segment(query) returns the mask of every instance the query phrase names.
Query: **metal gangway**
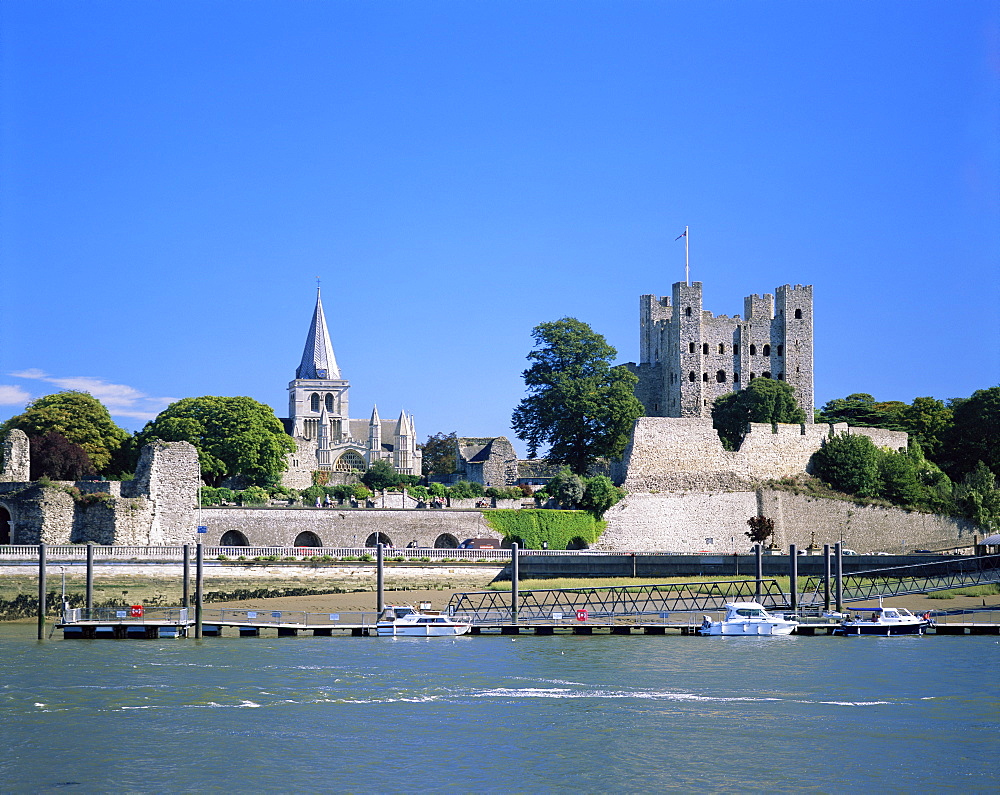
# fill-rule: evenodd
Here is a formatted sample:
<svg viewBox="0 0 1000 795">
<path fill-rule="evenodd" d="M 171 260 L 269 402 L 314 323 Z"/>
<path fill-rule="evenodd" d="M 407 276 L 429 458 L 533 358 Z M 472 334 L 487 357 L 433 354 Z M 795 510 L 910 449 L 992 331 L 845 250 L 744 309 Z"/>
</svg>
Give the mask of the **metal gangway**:
<svg viewBox="0 0 1000 795">
<path fill-rule="evenodd" d="M 1000 555 L 988 555 L 869 570 L 841 575 L 842 602 L 864 601 L 885 597 L 925 593 L 977 585 L 1000 583 Z M 803 588 L 803 602 L 821 602 L 826 582 L 826 577 L 808 577 Z"/>
<path fill-rule="evenodd" d="M 775 579 L 748 580 L 704 581 L 651 585 L 635 585 L 577 588 L 519 590 L 517 598 L 517 621 L 551 621 L 553 616 L 574 614 L 585 610 L 589 620 L 614 620 L 620 618 L 660 618 L 669 613 L 709 612 L 722 610 L 728 601 L 757 601 L 766 608 L 785 609 L 790 605 L 789 594 L 783 592 Z M 454 594 L 447 607 L 448 613 L 465 615 L 471 618 L 474 625 L 493 625 L 506 624 L 513 621 L 511 591 L 480 591 Z"/>
</svg>

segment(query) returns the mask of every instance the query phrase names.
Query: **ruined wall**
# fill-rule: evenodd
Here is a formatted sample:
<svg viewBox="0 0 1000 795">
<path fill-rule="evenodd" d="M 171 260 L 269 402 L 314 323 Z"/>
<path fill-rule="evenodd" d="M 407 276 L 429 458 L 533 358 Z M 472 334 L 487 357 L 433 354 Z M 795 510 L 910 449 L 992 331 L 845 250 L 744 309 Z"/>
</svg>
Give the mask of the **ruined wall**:
<svg viewBox="0 0 1000 795">
<path fill-rule="evenodd" d="M 191 541 L 195 535 L 200 469 L 197 450 L 188 442 L 167 442 L 157 441 L 143 447 L 134 480 L 122 483 L 121 493 L 123 497 L 145 497 L 151 504 L 148 529 L 146 533 L 147 541 L 115 541 L 121 543 L 176 544 Z M 142 533 L 138 518 L 142 513 L 136 505 L 122 504 L 121 521 L 115 525 L 124 533 Z"/>
<path fill-rule="evenodd" d="M 0 472 L 0 482 L 28 482 L 30 478 L 30 449 L 27 435 L 22 430 L 12 429 L 4 440 L 1 454 L 4 468 Z"/>
<path fill-rule="evenodd" d="M 798 495 L 789 492 L 764 489 L 755 491 L 653 494 L 631 494 L 605 514 L 607 527 L 594 549 L 687 552 L 708 551 L 722 554 L 749 551 L 752 545 L 745 535 L 748 518 L 762 513 L 775 521 L 775 543 L 785 550 L 792 543 L 805 547 L 814 540 L 818 545 L 839 543 L 862 554 L 884 551 L 896 552 L 929 546 L 968 542 L 979 529 L 967 521 L 901 509 L 858 505 L 851 502 Z"/>
<path fill-rule="evenodd" d="M 642 417 L 637 420 L 630 443 L 625 452 L 619 472 L 619 480 L 628 492 L 635 493 L 686 490 L 745 490 L 762 481 L 790 477 L 807 472 L 812 455 L 820 448 L 823 439 L 833 434 L 846 433 L 870 436 L 876 445 L 906 450 L 907 433 L 868 428 L 850 428 L 846 424 L 828 425 L 777 425 L 774 429 L 768 424 L 753 423 L 738 451 L 725 451 L 710 418 L 664 418 Z"/>
<path fill-rule="evenodd" d="M 327 509 L 257 509 L 216 508 L 202 510 L 202 520 L 209 532 L 197 539 L 207 544 L 217 545 L 225 533 L 230 530 L 242 533 L 251 546 L 291 546 L 299 533 L 308 531 L 317 534 L 323 546 L 355 547 L 364 546 L 367 538 L 374 533 L 384 533 L 396 547 L 404 547 L 415 539 L 418 546 L 433 547 L 439 536 L 450 533 L 459 543 L 471 537 L 500 537 L 487 527 L 479 512 L 443 510 L 347 510 L 335 508 Z"/>
</svg>

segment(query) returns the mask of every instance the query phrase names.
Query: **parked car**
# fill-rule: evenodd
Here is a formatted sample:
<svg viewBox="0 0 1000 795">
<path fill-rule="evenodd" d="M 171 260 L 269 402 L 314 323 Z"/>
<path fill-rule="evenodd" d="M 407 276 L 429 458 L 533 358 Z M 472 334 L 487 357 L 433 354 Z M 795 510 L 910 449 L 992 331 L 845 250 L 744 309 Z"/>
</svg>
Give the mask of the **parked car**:
<svg viewBox="0 0 1000 795">
<path fill-rule="evenodd" d="M 855 550 L 846 548 L 842 548 L 841 554 L 847 556 L 854 556 L 858 554 Z"/>
</svg>

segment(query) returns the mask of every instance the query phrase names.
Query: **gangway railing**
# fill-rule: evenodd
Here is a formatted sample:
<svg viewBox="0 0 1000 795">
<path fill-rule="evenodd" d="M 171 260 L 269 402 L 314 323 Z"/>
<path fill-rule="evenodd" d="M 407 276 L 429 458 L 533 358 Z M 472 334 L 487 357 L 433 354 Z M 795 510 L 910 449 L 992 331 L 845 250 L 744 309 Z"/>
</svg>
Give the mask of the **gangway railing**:
<svg viewBox="0 0 1000 795">
<path fill-rule="evenodd" d="M 517 608 L 517 621 L 549 621 L 554 614 L 575 615 L 577 611 L 585 611 L 589 619 L 595 620 L 628 617 L 660 617 L 666 613 L 722 610 L 728 601 L 758 601 L 766 608 L 783 609 L 790 605 L 789 594 L 783 592 L 775 579 L 762 579 L 758 588 L 756 580 L 703 581 L 654 585 L 618 586 L 584 588 L 520 590 Z M 512 621 L 511 593 L 507 590 L 455 593 L 447 606 L 450 613 L 465 613 L 477 624 L 507 623 Z"/>
<path fill-rule="evenodd" d="M 849 602 L 876 599 L 880 596 L 886 597 L 931 592 L 1000 582 L 1000 555 L 988 555 L 884 568 L 844 574 L 841 581 L 842 601 Z M 808 577 L 805 582 L 802 594 L 816 600 L 824 591 L 825 577 Z"/>
</svg>

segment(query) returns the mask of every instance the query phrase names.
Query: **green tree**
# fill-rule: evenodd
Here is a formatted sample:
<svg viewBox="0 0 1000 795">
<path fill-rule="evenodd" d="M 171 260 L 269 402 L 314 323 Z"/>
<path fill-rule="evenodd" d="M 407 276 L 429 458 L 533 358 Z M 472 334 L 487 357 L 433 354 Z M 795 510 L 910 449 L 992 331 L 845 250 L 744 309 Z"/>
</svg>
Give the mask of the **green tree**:
<svg viewBox="0 0 1000 795">
<path fill-rule="evenodd" d="M 997 485 L 997 477 L 981 460 L 955 489 L 955 501 L 962 514 L 981 527 L 988 533 L 1000 532 L 1000 490 Z"/>
<path fill-rule="evenodd" d="M 761 514 L 746 520 L 750 530 L 745 532 L 745 534 L 753 544 L 762 544 L 774 534 L 774 520 Z"/>
<path fill-rule="evenodd" d="M 446 475 L 455 472 L 457 467 L 456 451 L 457 437 L 455 432 L 447 433 L 440 432 L 428 437 L 427 442 L 417 445 L 422 452 L 422 474 L 427 475 Z"/>
<path fill-rule="evenodd" d="M 899 401 L 877 402 L 872 395 L 865 393 L 854 393 L 846 397 L 832 400 L 823 405 L 817 418 L 817 422 L 832 423 L 846 423 L 852 426 L 869 427 L 876 427 L 893 430 L 903 430 L 903 414 L 907 408 L 906 404 Z"/>
<path fill-rule="evenodd" d="M 564 466 L 556 474 L 547 485 L 547 490 L 559 503 L 561 507 L 571 509 L 576 507 L 583 499 L 585 492 L 585 483 L 583 478 L 571 470 L 568 466 Z"/>
<path fill-rule="evenodd" d="M 925 502 L 926 490 L 920 480 L 916 464 L 911 454 L 890 450 L 881 450 L 878 464 L 879 480 L 879 496 L 899 505 L 916 506 Z"/>
<path fill-rule="evenodd" d="M 393 466 L 387 461 L 383 459 L 376 459 L 361 477 L 361 482 L 369 489 L 376 492 L 396 486 L 399 482 L 399 477 Z"/>
<path fill-rule="evenodd" d="M 513 413 L 512 426 L 519 438 L 527 442 L 529 458 L 535 458 L 541 448 L 548 446 L 546 458 L 553 463 L 567 465 L 575 474 L 584 475 L 595 461 L 602 458 L 620 458 L 627 444 L 635 421 L 644 411 L 634 394 L 637 378 L 624 367 L 612 367 L 611 362 L 618 352 L 586 324 L 574 318 L 564 318 L 556 322 L 544 323 L 534 328 L 532 333 L 536 346 L 526 357 L 534 363 L 522 373 L 529 395 L 523 399 Z"/>
<path fill-rule="evenodd" d="M 10 430 L 16 428 L 22 430 L 30 437 L 41 437 L 53 431 L 84 450 L 97 473 L 108 475 L 116 475 L 128 468 L 128 462 L 122 458 L 130 449 L 128 432 L 116 425 L 104 405 L 88 393 L 77 391 L 64 391 L 39 398 L 29 403 L 23 413 L 10 418 L 0 426 L 0 438 L 4 438 Z"/>
<path fill-rule="evenodd" d="M 69 441 L 57 431 L 50 431 L 40 436 L 29 436 L 30 456 L 30 477 L 33 482 L 45 477 L 57 480 L 81 480 L 96 474 L 88 455 L 82 447 Z"/>
<path fill-rule="evenodd" d="M 190 442 L 198 450 L 202 476 L 208 485 L 218 485 L 225 477 L 241 475 L 255 485 L 268 486 L 277 483 L 287 464 L 285 456 L 296 449 L 294 441 L 288 436 L 271 408 L 248 397 L 227 397 L 205 396 L 196 398 L 185 398 L 172 404 L 144 427 L 139 436 L 140 445 L 155 439 Z"/>
<path fill-rule="evenodd" d="M 478 498 L 484 496 L 485 492 L 482 484 L 463 480 L 457 482 L 448 488 L 447 493 L 450 498 L 455 499 L 465 499 Z"/>
<path fill-rule="evenodd" d="M 879 473 L 880 452 L 868 436 L 840 434 L 824 440 L 822 447 L 813 456 L 812 460 L 817 476 L 834 488 L 847 493 L 867 497 L 877 497 L 880 493 L 881 485 Z"/>
<path fill-rule="evenodd" d="M 979 462 L 985 464 L 994 475 L 1000 476 L 1000 385 L 974 392 L 968 399 L 952 401 L 953 415 L 953 424 L 945 436 L 941 458 L 944 468 L 954 480 L 958 480 L 977 468 Z"/>
<path fill-rule="evenodd" d="M 584 492 L 578 506 L 594 515 L 597 520 L 601 518 L 608 509 L 624 498 L 626 492 L 614 485 L 610 478 L 603 475 L 587 478 Z"/>
<path fill-rule="evenodd" d="M 903 429 L 909 433 L 912 439 L 918 441 L 924 453 L 932 459 L 937 459 L 941 451 L 943 438 L 953 424 L 953 410 L 942 401 L 931 397 L 916 397 L 911 404 L 902 411 L 901 422 Z"/>
<path fill-rule="evenodd" d="M 713 424 L 727 449 L 737 449 L 742 442 L 748 423 L 805 423 L 805 413 L 795 399 L 793 387 L 784 381 L 765 378 L 757 378 L 750 382 L 746 388 L 720 396 L 714 403 L 712 411 Z"/>
</svg>

